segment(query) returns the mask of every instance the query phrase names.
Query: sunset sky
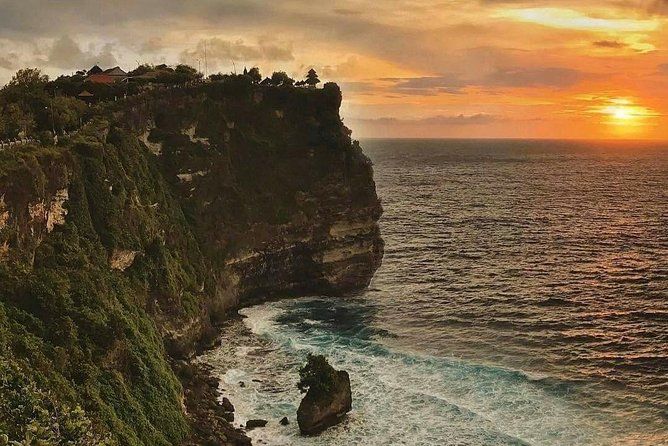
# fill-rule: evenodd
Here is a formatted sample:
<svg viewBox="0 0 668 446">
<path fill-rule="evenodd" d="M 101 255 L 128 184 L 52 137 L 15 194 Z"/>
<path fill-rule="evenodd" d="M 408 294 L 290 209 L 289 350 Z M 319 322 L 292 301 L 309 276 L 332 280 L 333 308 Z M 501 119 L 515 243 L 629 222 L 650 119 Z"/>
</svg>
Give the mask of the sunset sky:
<svg viewBox="0 0 668 446">
<path fill-rule="evenodd" d="M 318 2 L 313 1 L 193 0 L 95 1 L 79 0 L 0 0 L 0 83 L 4 84 L 19 67 L 39 67 L 52 76 L 99 64 L 104 68 L 117 65 L 130 70 L 140 62 L 172 64 L 182 62 L 204 69 L 204 49 L 206 41 L 208 73 L 237 70 L 257 65 L 265 75 L 280 69 L 299 79 L 312 65 L 324 79 L 339 82 L 344 92 L 343 116 L 356 137 L 511 137 L 668 139 L 668 0 L 441 0 L 361 0 Z"/>
</svg>

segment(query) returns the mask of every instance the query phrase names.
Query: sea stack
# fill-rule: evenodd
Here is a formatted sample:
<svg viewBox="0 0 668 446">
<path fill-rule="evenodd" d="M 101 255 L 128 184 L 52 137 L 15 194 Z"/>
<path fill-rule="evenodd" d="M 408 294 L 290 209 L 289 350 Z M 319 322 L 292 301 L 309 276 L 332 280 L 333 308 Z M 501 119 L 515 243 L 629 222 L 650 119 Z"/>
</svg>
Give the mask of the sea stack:
<svg viewBox="0 0 668 446">
<path fill-rule="evenodd" d="M 349 376 L 346 371 L 337 371 L 328 363 L 324 356 L 309 355 L 307 364 L 300 371 L 301 380 L 298 386 L 302 391 L 306 391 L 306 395 L 301 402 L 297 412 L 297 420 L 301 433 L 305 435 L 315 435 L 334 425 L 338 424 L 351 409 L 352 403 L 351 389 Z"/>
</svg>

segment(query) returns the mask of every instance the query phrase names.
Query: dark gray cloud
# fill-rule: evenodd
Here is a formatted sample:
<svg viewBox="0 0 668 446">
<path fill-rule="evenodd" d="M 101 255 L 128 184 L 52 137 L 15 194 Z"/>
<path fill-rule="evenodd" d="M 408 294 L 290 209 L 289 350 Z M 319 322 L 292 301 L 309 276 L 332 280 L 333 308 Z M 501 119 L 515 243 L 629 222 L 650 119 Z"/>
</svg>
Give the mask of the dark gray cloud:
<svg viewBox="0 0 668 446">
<path fill-rule="evenodd" d="M 247 44 L 242 40 L 230 41 L 217 38 L 211 39 L 202 40 L 192 49 L 186 50 L 181 53 L 181 58 L 183 62 L 192 63 L 193 60 L 199 59 L 203 59 L 206 51 L 207 59 L 213 63 L 218 62 L 228 63 L 232 61 L 290 61 L 294 60 L 294 56 L 289 45 L 281 46 L 263 39 L 257 44 Z"/>
<path fill-rule="evenodd" d="M 478 3 L 482 5 L 489 5 L 510 4 L 534 4 L 541 3 L 540 1 L 522 0 L 478 0 Z"/>
<path fill-rule="evenodd" d="M 647 5 L 647 9 L 650 13 L 655 14 L 668 14 L 668 0 L 650 0 L 645 2 Z"/>
<path fill-rule="evenodd" d="M 394 92 L 406 94 L 425 95 L 431 95 L 441 93 L 450 93 L 452 94 L 460 92 L 463 88 L 470 85 L 470 83 L 460 79 L 458 75 L 451 74 L 442 76 L 407 78 L 385 78 L 380 80 L 394 82 L 396 84 L 391 88 Z"/>
<path fill-rule="evenodd" d="M 478 37 L 490 35 L 490 28 L 468 23 L 425 29 L 381 23 L 370 13 L 359 14 L 359 7 L 316 8 L 310 1 L 268 2 L 257 0 L 201 0 L 197 1 L 165 0 L 119 0 L 113 3 L 88 0 L 49 1 L 37 0 L 0 0 L 0 36 L 26 42 L 39 38 L 60 38 L 64 30 L 82 40 L 114 41 L 119 49 L 130 50 L 114 53 L 126 62 L 137 59 L 148 60 L 180 59 L 191 64 L 203 56 L 203 42 L 188 48 L 169 34 L 193 30 L 193 34 L 209 32 L 214 36 L 244 36 L 243 41 L 230 37 L 211 38 L 209 56 L 212 62 L 220 61 L 222 66 L 229 66 L 230 61 L 293 61 L 294 57 L 291 46 L 279 41 L 258 41 L 257 37 L 263 35 L 286 36 L 298 45 L 305 41 L 317 42 L 325 47 L 347 48 L 356 54 L 382 59 L 403 67 L 414 67 L 421 72 L 448 73 L 455 67 L 466 72 L 453 77 L 433 81 L 441 85 L 423 86 L 417 84 L 432 82 L 428 79 L 408 81 L 397 86 L 405 94 L 425 94 L 436 91 L 457 92 L 470 82 L 470 73 L 489 73 L 499 66 L 523 66 L 515 50 L 489 47 L 461 48 L 457 54 L 448 53 L 449 43 L 456 39 L 483 42 Z M 387 0 L 395 11 L 410 12 L 411 7 L 427 8 L 427 3 Z M 52 60 L 61 60 L 58 68 L 73 63 L 62 55 Z M 303 60 L 305 64 L 322 64 L 333 61 Z M 363 11 L 373 11 L 371 2 Z M 80 59 L 91 60 L 79 54 Z"/>
<path fill-rule="evenodd" d="M 419 119 L 402 119 L 385 117 L 373 119 L 354 119 L 351 120 L 364 125 L 385 126 L 434 126 L 439 127 L 454 126 L 484 125 L 503 120 L 502 118 L 492 115 L 480 113 L 481 114 L 465 115 L 461 114 L 457 115 L 447 116 L 442 115 Z"/>
<path fill-rule="evenodd" d="M 513 88 L 536 87 L 567 88 L 576 84 L 588 76 L 588 75 L 577 70 L 565 68 L 553 67 L 522 68 L 518 67 L 510 69 L 496 69 L 486 75 L 476 78 L 464 78 L 460 75 L 451 74 L 429 77 L 403 78 L 386 78 L 381 80 L 395 83 L 391 88 L 393 92 L 397 93 L 419 95 L 432 95 L 442 93 L 458 94 L 466 87 L 509 87 Z"/>
<path fill-rule="evenodd" d="M 339 85 L 344 92 L 344 93 L 373 93 L 377 90 L 377 86 L 371 82 L 365 82 L 361 81 L 355 82 L 347 82 L 338 82 Z"/>
<path fill-rule="evenodd" d="M 161 37 L 152 36 L 147 39 L 141 44 L 139 48 L 141 53 L 155 53 L 169 48 L 169 44 L 164 41 Z"/>
<path fill-rule="evenodd" d="M 117 60 L 113 53 L 113 45 L 107 43 L 99 50 L 92 49 L 85 51 L 81 49 L 78 43 L 68 36 L 63 36 L 55 41 L 48 54 L 48 65 L 63 69 L 74 69 L 89 68 L 96 64 L 105 67 L 111 67 L 117 64 Z"/>
<path fill-rule="evenodd" d="M 26 34 L 44 36 L 52 36 L 60 34 L 66 29 L 79 33 L 120 28 L 130 24 L 140 27 L 148 22 L 167 25 L 166 20 L 193 18 L 215 20 L 224 17 L 241 17 L 250 18 L 254 15 L 263 16 L 271 13 L 271 6 L 255 0 L 240 1 L 234 0 L 213 0 L 191 1 L 169 0 L 118 0 L 114 2 L 104 2 L 92 0 L 54 0 L 46 2 L 42 0 L 0 0 L 0 35 Z"/>
<path fill-rule="evenodd" d="M 524 68 L 502 69 L 496 71 L 485 78 L 481 85 L 486 86 L 515 87 L 543 87 L 564 88 L 572 86 L 576 84 L 587 76 L 580 71 L 574 69 L 555 67 L 541 67 L 539 68 Z"/>
<path fill-rule="evenodd" d="M 0 68 L 11 70 L 16 68 L 16 64 L 18 59 L 17 55 L 14 53 L 10 53 L 5 55 L 0 55 Z"/>
<path fill-rule="evenodd" d="M 602 40 L 598 41 L 592 42 L 593 46 L 600 48 L 619 49 L 629 47 L 626 43 L 618 41 L 610 40 Z"/>
<path fill-rule="evenodd" d="M 211 62 L 220 61 L 219 67 L 229 66 L 230 61 L 293 61 L 292 47 L 279 39 L 289 39 L 296 47 L 305 42 L 325 48 L 345 48 L 352 53 L 386 60 L 401 66 L 421 67 L 422 71 L 445 72 L 451 64 L 460 62 L 447 58 L 444 49 L 444 36 L 462 36 L 463 30 L 455 26 L 426 30 L 377 22 L 372 14 L 357 14 L 355 10 L 344 11 L 313 7 L 312 2 L 268 2 L 257 0 L 203 0 L 199 1 L 163 0 L 119 0 L 114 3 L 89 0 L 48 1 L 34 0 L 0 0 L 0 38 L 43 49 L 43 39 L 59 39 L 65 33 L 75 37 L 80 42 L 114 41 L 118 51 L 108 53 L 116 56 L 122 64 L 132 64 L 135 60 L 173 63 L 180 59 L 193 65 L 203 55 L 203 44 L 188 44 L 188 32 L 197 37 L 207 33 L 220 39 L 211 43 Z M 464 64 L 475 70 L 481 62 L 486 63 L 492 59 L 473 50 Z M 74 58 L 60 54 L 51 58 L 59 64 L 50 68 L 52 72 L 72 63 Z M 465 35 L 478 32 L 482 35 L 489 30 L 467 25 Z M 332 64 L 332 60 L 302 60 L 305 65 Z M 258 41 L 262 35 L 276 36 L 277 41 Z M 42 51 L 32 56 L 47 63 Z M 393 5 L 407 6 L 399 0 L 387 0 Z M 87 61 L 91 58 L 78 57 Z M 245 36 L 238 42 L 238 36 Z"/>
<path fill-rule="evenodd" d="M 363 11 L 353 9 L 345 8 L 337 8 L 333 9 L 333 12 L 340 15 L 361 15 Z"/>
</svg>

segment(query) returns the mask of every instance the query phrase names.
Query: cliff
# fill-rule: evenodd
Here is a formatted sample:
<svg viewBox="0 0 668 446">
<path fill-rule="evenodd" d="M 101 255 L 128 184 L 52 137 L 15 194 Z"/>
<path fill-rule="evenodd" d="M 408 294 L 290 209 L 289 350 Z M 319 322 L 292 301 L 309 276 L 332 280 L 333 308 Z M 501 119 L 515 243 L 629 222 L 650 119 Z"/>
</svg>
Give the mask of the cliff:
<svg viewBox="0 0 668 446">
<path fill-rule="evenodd" d="M 29 432 L 55 445 L 77 440 L 81 444 L 163 445 L 197 441 L 187 397 L 173 370 L 183 371 L 182 361 L 215 337 L 217 324 L 238 307 L 267 298 L 312 293 L 336 295 L 367 286 L 382 258 L 383 245 L 377 223 L 382 211 L 375 190 L 370 163 L 339 118 L 341 91 L 332 83 L 319 90 L 257 86 L 240 77 L 190 88 L 157 91 L 98 108 L 95 119 L 75 136 L 55 147 L 25 146 L 0 153 L 0 432 L 18 440 Z M 230 444 L 242 437 L 230 428 L 224 434 Z"/>
</svg>

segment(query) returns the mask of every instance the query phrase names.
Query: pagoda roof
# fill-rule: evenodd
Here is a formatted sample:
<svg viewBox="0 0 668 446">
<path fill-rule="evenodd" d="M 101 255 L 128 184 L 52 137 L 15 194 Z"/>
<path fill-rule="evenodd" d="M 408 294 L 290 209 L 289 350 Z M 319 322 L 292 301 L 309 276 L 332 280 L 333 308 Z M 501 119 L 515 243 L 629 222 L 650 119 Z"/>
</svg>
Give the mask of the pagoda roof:
<svg viewBox="0 0 668 446">
<path fill-rule="evenodd" d="M 85 82 L 88 82 L 100 84 L 112 84 L 119 81 L 119 76 L 113 76 L 106 74 L 93 74 L 95 75 L 88 76 L 85 80 Z"/>
<path fill-rule="evenodd" d="M 127 76 L 127 73 L 119 67 L 117 65 L 116 67 L 108 69 L 104 71 L 104 74 L 111 76 Z"/>
<path fill-rule="evenodd" d="M 90 70 L 87 71 L 88 75 L 100 74 L 104 72 L 103 71 L 98 65 L 94 65 Z"/>
</svg>

